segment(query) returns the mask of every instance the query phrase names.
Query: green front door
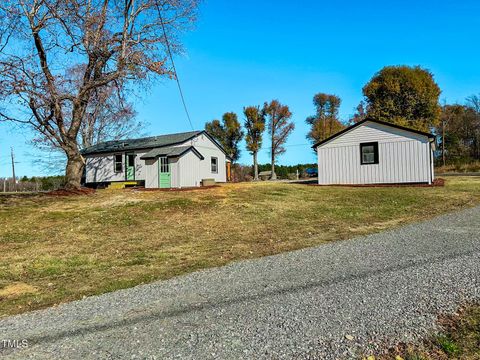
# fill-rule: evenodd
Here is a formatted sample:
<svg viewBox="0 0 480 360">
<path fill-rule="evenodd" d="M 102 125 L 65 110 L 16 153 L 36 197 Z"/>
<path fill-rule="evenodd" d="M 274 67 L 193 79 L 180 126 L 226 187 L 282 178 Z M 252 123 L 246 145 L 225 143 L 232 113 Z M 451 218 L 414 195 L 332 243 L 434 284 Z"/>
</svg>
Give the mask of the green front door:
<svg viewBox="0 0 480 360">
<path fill-rule="evenodd" d="M 171 180 L 170 165 L 167 157 L 160 157 L 159 160 L 159 187 L 162 188 L 170 188 L 171 186 Z"/>
<path fill-rule="evenodd" d="M 126 154 L 126 181 L 134 181 L 135 179 L 135 154 Z"/>
</svg>

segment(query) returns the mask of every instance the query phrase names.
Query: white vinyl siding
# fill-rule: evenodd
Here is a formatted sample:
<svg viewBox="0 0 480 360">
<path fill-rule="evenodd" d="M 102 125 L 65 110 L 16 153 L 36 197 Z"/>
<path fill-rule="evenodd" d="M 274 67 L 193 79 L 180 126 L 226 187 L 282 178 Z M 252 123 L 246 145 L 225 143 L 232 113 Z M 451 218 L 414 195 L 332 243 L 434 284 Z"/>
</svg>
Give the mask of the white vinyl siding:
<svg viewBox="0 0 480 360">
<path fill-rule="evenodd" d="M 106 182 L 121 181 L 125 181 L 125 172 L 115 172 L 114 166 L 115 158 L 114 154 L 98 154 L 100 155 L 90 156 L 85 159 L 86 163 L 86 183 Z M 122 154 L 122 161 L 124 164 L 124 154 Z"/>
<path fill-rule="evenodd" d="M 430 159 L 432 152 L 429 139 L 425 136 L 379 124 L 367 122 L 329 142 L 317 147 L 318 165 L 318 184 L 369 184 L 392 183 L 430 183 L 431 164 Z M 378 164 L 361 164 L 360 143 L 378 142 Z"/>
<path fill-rule="evenodd" d="M 200 170 L 200 163 L 201 161 L 205 162 L 205 160 L 201 160 L 197 155 L 190 151 L 180 158 L 178 162 L 179 170 L 179 187 L 197 187 L 201 185 Z"/>
<path fill-rule="evenodd" d="M 145 160 L 145 165 L 146 169 L 145 174 L 146 175 L 145 186 L 147 188 L 158 188 L 159 186 L 159 179 L 158 162 L 158 158 L 156 159 L 149 159 Z"/>
<path fill-rule="evenodd" d="M 115 155 L 119 155 L 121 153 L 111 153 L 93 155 L 86 156 L 86 182 L 89 183 L 106 182 L 125 181 L 125 153 L 121 154 L 122 158 L 122 172 L 115 172 Z M 135 155 L 135 180 L 146 180 L 146 173 L 145 160 L 139 159 L 149 150 L 142 150 L 140 151 L 132 151 Z"/>
<path fill-rule="evenodd" d="M 171 181 L 171 187 L 174 188 L 179 188 L 180 186 L 180 177 L 179 158 L 169 158 L 170 165 Z"/>
<path fill-rule="evenodd" d="M 185 143 L 179 144 L 178 146 L 188 146 L 192 145 L 201 153 L 205 160 L 201 160 L 199 164 L 199 179 L 213 179 L 217 182 L 222 183 L 226 182 L 226 157 L 223 151 L 206 136 L 203 134 Z M 216 157 L 218 160 L 218 173 L 212 173 L 211 168 L 211 157 Z"/>
<path fill-rule="evenodd" d="M 146 180 L 146 171 L 145 160 L 141 159 L 142 156 L 146 154 L 147 150 L 140 150 L 142 151 L 135 152 L 135 179 L 140 181 L 141 180 Z"/>
</svg>

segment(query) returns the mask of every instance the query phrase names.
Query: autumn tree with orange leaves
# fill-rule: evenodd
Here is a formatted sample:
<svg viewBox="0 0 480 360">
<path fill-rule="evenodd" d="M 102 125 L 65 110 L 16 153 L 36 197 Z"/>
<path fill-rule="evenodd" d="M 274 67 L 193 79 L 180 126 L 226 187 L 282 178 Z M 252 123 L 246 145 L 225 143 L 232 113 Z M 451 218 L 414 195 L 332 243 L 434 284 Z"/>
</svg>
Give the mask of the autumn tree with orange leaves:
<svg viewBox="0 0 480 360">
<path fill-rule="evenodd" d="M 265 103 L 263 110 L 267 118 L 268 130 L 270 136 L 271 142 L 271 179 L 276 180 L 275 166 L 276 158 L 280 155 L 286 152 L 285 145 L 288 137 L 295 128 L 295 124 L 291 120 L 292 114 L 287 105 L 283 105 L 277 100 L 273 100 L 269 103 Z"/>
<path fill-rule="evenodd" d="M 324 140 L 345 128 L 344 125 L 340 122 L 338 114 L 341 100 L 338 96 L 324 93 L 319 93 L 314 96 L 313 101 L 316 111 L 315 115 L 310 116 L 306 119 L 306 123 L 310 126 L 310 130 L 307 135 L 307 139 L 314 143 Z"/>
</svg>

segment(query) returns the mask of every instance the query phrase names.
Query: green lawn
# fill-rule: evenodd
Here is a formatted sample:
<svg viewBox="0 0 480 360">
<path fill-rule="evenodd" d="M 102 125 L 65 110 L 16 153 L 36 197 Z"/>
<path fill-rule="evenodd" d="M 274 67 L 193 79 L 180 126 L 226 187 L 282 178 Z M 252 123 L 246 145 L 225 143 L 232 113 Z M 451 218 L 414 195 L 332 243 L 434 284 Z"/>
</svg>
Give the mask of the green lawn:
<svg viewBox="0 0 480 360">
<path fill-rule="evenodd" d="M 409 187 L 374 188 L 322 187 L 283 183 L 253 183 L 231 184 L 206 190 L 174 192 L 99 191 L 91 196 L 51 197 L 43 195 L 13 196 L 0 196 L 0 316 L 18 313 L 59 303 L 159 279 L 164 279 L 203 268 L 223 265 L 231 261 L 268 255 L 362 235 L 433 217 L 439 214 L 480 204 L 480 178 L 470 177 L 448 178 L 446 187 L 424 188 Z"/>
</svg>

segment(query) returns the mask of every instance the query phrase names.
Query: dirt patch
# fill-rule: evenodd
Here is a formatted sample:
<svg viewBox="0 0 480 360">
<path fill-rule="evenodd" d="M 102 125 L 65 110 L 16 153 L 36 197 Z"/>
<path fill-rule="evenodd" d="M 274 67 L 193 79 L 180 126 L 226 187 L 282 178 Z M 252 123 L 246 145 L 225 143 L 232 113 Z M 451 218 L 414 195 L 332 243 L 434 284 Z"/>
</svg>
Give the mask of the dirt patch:
<svg viewBox="0 0 480 360">
<path fill-rule="evenodd" d="M 68 190 L 66 189 L 60 189 L 51 191 L 46 193 L 47 196 L 54 196 L 52 197 L 61 196 L 69 196 L 86 195 L 90 195 L 96 192 L 95 191 L 94 189 L 82 187 L 83 188 L 77 189 Z"/>
<path fill-rule="evenodd" d="M 445 184 L 445 179 L 441 178 L 438 178 L 433 181 L 433 186 L 444 186 Z"/>
<path fill-rule="evenodd" d="M 13 283 L 15 284 L 8 285 L 0 290 L 0 299 L 5 298 L 14 298 L 27 294 L 33 294 L 39 291 L 36 287 L 29 285 L 25 283 Z"/>
</svg>

